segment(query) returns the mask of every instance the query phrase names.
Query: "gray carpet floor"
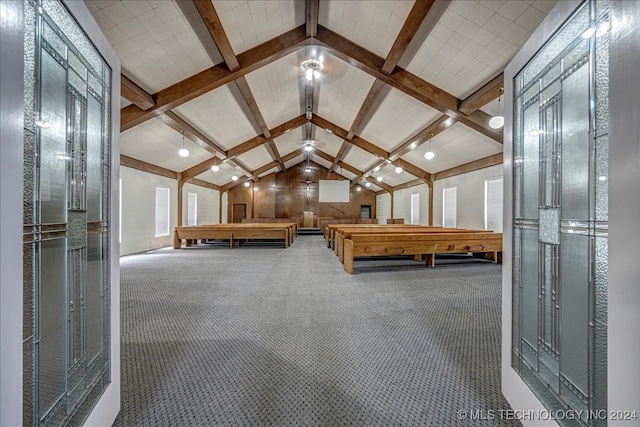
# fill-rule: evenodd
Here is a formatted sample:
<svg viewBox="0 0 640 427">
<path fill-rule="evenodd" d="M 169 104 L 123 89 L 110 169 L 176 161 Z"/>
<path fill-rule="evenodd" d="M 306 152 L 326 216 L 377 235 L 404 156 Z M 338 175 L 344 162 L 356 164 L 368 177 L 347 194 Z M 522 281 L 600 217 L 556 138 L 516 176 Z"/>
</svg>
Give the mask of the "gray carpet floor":
<svg viewBox="0 0 640 427">
<path fill-rule="evenodd" d="M 510 409 L 500 390 L 500 266 L 489 263 L 450 263 L 431 270 L 412 260 L 356 261 L 356 275 L 346 275 L 333 252 L 324 247 L 324 240 L 318 236 L 300 236 L 288 250 L 278 246 L 244 246 L 236 248 L 203 245 L 177 251 L 169 248 L 121 258 L 122 320 L 122 409 L 114 425 L 195 426 L 468 426 L 519 425 L 516 420 L 462 420 L 457 411 L 484 413 Z"/>
</svg>

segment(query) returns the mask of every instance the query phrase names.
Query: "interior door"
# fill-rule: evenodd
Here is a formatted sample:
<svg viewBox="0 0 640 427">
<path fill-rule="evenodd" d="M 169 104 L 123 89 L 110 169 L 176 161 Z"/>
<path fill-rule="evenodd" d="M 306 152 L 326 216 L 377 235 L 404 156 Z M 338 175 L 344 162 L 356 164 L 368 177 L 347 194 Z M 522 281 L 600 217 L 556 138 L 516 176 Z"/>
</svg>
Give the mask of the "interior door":
<svg viewBox="0 0 640 427">
<path fill-rule="evenodd" d="M 242 219 L 246 218 L 246 204 L 235 204 L 235 202 L 232 206 L 232 222 L 235 223 L 242 223 Z"/>
</svg>

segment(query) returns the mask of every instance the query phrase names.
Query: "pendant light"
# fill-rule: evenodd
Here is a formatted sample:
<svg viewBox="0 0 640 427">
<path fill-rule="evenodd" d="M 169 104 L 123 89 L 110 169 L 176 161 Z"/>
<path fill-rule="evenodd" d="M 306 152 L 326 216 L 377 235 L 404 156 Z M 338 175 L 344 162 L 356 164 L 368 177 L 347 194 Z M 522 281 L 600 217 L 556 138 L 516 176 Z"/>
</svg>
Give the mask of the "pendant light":
<svg viewBox="0 0 640 427">
<path fill-rule="evenodd" d="M 429 135 L 428 147 L 428 151 L 424 154 L 425 159 L 430 160 L 434 158 L 435 156 L 434 152 L 432 151 L 431 144 L 431 140 L 434 135 L 435 134 L 431 133 Z"/>
<path fill-rule="evenodd" d="M 220 169 L 217 163 L 217 159 L 215 151 L 214 153 L 214 163 L 211 167 L 211 170 L 214 172 L 218 172 Z"/>
<path fill-rule="evenodd" d="M 403 172 L 403 169 L 402 168 L 398 166 L 398 167 L 395 168 L 395 173 L 399 174 Z"/>
<path fill-rule="evenodd" d="M 488 123 L 490 128 L 495 129 L 499 129 L 503 127 L 504 125 L 504 118 L 500 113 L 500 104 L 501 96 L 504 90 L 502 86 L 497 90 L 499 91 L 497 115 L 491 118 Z"/>
<path fill-rule="evenodd" d="M 179 149 L 178 153 L 181 157 L 185 158 L 189 156 L 189 150 L 185 148 L 184 131 L 185 130 L 181 130 L 182 138 L 182 147 L 183 148 Z"/>
<path fill-rule="evenodd" d="M 237 174 L 236 173 L 236 167 L 234 164 L 234 173 L 231 178 L 233 182 L 234 181 L 237 181 L 239 178 Z"/>
</svg>

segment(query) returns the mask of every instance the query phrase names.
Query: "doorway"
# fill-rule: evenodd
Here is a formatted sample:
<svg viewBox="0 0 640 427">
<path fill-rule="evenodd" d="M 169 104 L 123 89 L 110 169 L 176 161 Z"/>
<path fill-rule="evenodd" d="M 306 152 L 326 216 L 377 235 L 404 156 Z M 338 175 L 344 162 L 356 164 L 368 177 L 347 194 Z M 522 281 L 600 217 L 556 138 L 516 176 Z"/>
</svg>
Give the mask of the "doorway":
<svg viewBox="0 0 640 427">
<path fill-rule="evenodd" d="M 232 223 L 242 223 L 242 219 L 246 218 L 246 204 L 242 203 L 243 204 L 238 204 L 234 203 L 232 206 Z"/>
<path fill-rule="evenodd" d="M 360 214 L 360 218 L 371 218 L 372 210 L 372 206 L 370 205 L 361 205 Z"/>
</svg>

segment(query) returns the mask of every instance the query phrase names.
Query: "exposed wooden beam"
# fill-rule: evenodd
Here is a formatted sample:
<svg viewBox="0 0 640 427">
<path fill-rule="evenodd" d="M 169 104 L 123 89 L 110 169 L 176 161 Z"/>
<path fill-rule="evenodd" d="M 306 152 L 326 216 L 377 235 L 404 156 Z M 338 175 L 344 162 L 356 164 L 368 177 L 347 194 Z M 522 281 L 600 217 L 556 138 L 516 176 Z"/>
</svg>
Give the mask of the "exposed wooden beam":
<svg viewBox="0 0 640 427">
<path fill-rule="evenodd" d="M 363 176 L 363 172 L 353 166 L 342 161 L 338 161 L 332 156 L 319 149 L 315 149 L 313 152 L 314 156 L 315 154 L 331 163 L 336 163 L 338 167 L 345 169 L 359 178 Z"/>
<path fill-rule="evenodd" d="M 270 130 L 270 137 L 266 138 L 261 135 L 252 138 L 232 148 L 227 151 L 227 157 L 231 159 L 236 157 L 262 145 L 280 136 L 289 130 L 302 126 L 306 121 L 304 114 L 289 121 Z"/>
<path fill-rule="evenodd" d="M 500 74 L 481 87 L 472 94 L 461 102 L 459 111 L 465 114 L 471 114 L 498 97 L 502 93 L 498 90 L 504 86 L 504 74 L 500 72 Z"/>
<path fill-rule="evenodd" d="M 414 135 L 407 139 L 391 152 L 389 157 L 392 161 L 415 149 L 429 140 L 429 139 L 445 130 L 455 123 L 456 121 L 446 115 L 442 115 L 426 127 Z"/>
<path fill-rule="evenodd" d="M 174 108 L 203 94 L 222 86 L 283 57 L 314 41 L 306 37 L 304 24 L 242 53 L 237 57 L 241 67 L 232 72 L 219 65 L 212 67 L 160 91 L 153 95 L 157 104 L 146 111 L 134 105 L 126 107 L 121 110 L 121 131 L 127 130 L 156 116 Z"/>
<path fill-rule="evenodd" d="M 154 106 L 155 104 L 153 97 L 124 75 L 121 75 L 121 96 L 131 102 L 142 110 L 146 110 Z"/>
<path fill-rule="evenodd" d="M 393 191 L 396 191 L 416 186 L 425 184 L 425 182 L 424 181 L 420 179 L 416 179 L 393 187 Z"/>
<path fill-rule="evenodd" d="M 160 115 L 156 118 L 178 132 L 184 131 L 184 136 L 206 150 L 213 154 L 217 152 L 221 154 L 223 158 L 226 157 L 226 151 L 218 144 L 207 137 L 187 122 L 172 111 L 168 111 Z"/>
<path fill-rule="evenodd" d="M 306 0 L 306 35 L 309 37 L 315 37 L 317 33 L 318 22 L 319 10 L 319 0 Z"/>
<path fill-rule="evenodd" d="M 350 149 L 352 146 L 349 142 L 345 140 L 342 144 L 335 158 L 337 162 L 343 160 L 348 153 Z M 336 165 L 337 167 L 337 163 L 336 163 L 333 163 L 329 170 L 330 172 L 334 172 Z"/>
<path fill-rule="evenodd" d="M 405 160 L 399 158 L 395 160 L 394 159 L 393 164 L 400 167 L 405 171 L 409 173 L 426 182 L 430 181 L 430 173 L 415 165 Z"/>
<path fill-rule="evenodd" d="M 453 95 L 433 85 L 403 69 L 399 68 L 391 75 L 384 74 L 381 70 L 384 60 L 373 53 L 324 27 L 319 25 L 316 39 L 327 51 L 389 85 L 398 89 L 410 96 L 442 112 L 468 126 L 501 143 L 502 143 L 502 132 L 497 132 L 488 126 L 489 115 L 479 110 L 469 115 L 462 114 L 457 110 L 461 101 Z"/>
<path fill-rule="evenodd" d="M 189 183 L 195 185 L 215 190 L 220 191 L 220 186 L 212 183 L 195 178 L 189 179 Z"/>
<path fill-rule="evenodd" d="M 222 193 L 231 189 L 232 188 L 249 181 L 251 180 L 247 178 L 245 179 L 241 178 L 236 181 L 231 181 L 220 187 L 220 192 Z"/>
<path fill-rule="evenodd" d="M 211 0 L 193 0 L 194 3 L 208 30 L 223 58 L 229 70 L 233 71 L 239 68 L 240 65 L 226 34 Z"/>
<path fill-rule="evenodd" d="M 211 157 L 213 158 L 208 159 L 181 172 L 181 181 L 188 181 L 206 171 L 217 162 L 220 160 L 215 157 Z"/>
<path fill-rule="evenodd" d="M 381 168 L 382 166 L 386 164 L 386 160 L 379 160 L 373 164 L 362 173 L 367 176 L 375 172 L 377 168 Z"/>
<path fill-rule="evenodd" d="M 393 192 L 393 187 L 383 182 L 378 181 L 374 178 L 370 176 L 369 176 L 365 178 L 366 180 L 392 194 Z"/>
<path fill-rule="evenodd" d="M 286 155 L 283 156 L 282 159 L 283 162 L 286 162 L 300 155 L 301 154 L 305 153 L 304 149 L 303 148 L 299 148 Z"/>
<path fill-rule="evenodd" d="M 348 142 L 380 158 L 384 159 L 388 159 L 389 155 L 387 151 L 376 145 L 357 136 L 352 139 Z"/>
<path fill-rule="evenodd" d="M 254 171 L 255 176 L 258 176 L 263 173 L 269 170 L 278 166 L 279 166 L 279 163 L 277 161 L 273 161 L 259 168 Z"/>
<path fill-rule="evenodd" d="M 283 172 L 287 169 L 286 168 L 277 149 L 275 142 L 273 140 L 269 140 L 266 144 L 265 147 L 272 158 L 274 160 L 279 163 L 280 167 Z"/>
<path fill-rule="evenodd" d="M 387 75 L 391 74 L 424 20 L 430 10 L 435 2 L 435 0 L 417 0 L 414 4 L 402 27 L 381 69 Z"/>
<path fill-rule="evenodd" d="M 501 164 L 503 163 L 503 153 L 497 153 L 497 154 L 474 161 L 452 168 L 433 174 L 432 180 L 434 181 L 465 173 Z"/>
<path fill-rule="evenodd" d="M 371 110 L 382 91 L 386 87 L 385 83 L 380 80 L 375 80 L 366 97 L 347 135 L 347 139 L 351 141 L 355 134 L 359 133 L 360 129 L 365 121 L 375 110 Z"/>
<path fill-rule="evenodd" d="M 249 175 L 249 179 L 253 179 L 255 176 L 253 172 L 242 162 L 236 158 L 237 159 L 226 159 L 225 162 L 229 164 L 235 168 L 240 169 L 244 174 L 248 174 Z"/>
<path fill-rule="evenodd" d="M 340 127 L 316 114 L 312 115 L 311 123 L 323 129 L 327 129 L 331 131 L 336 136 L 342 139 L 346 139 L 346 137 L 348 132 Z"/>
<path fill-rule="evenodd" d="M 235 83 L 243 97 L 251 113 L 252 117 L 256 122 L 266 138 L 270 138 L 270 131 L 265 121 L 248 84 L 245 77 L 243 76 L 235 80 Z"/>
<path fill-rule="evenodd" d="M 129 157 L 125 155 L 120 155 L 120 165 L 124 166 L 138 170 L 173 179 L 178 179 L 178 172 L 168 169 L 149 163 Z"/>
</svg>

